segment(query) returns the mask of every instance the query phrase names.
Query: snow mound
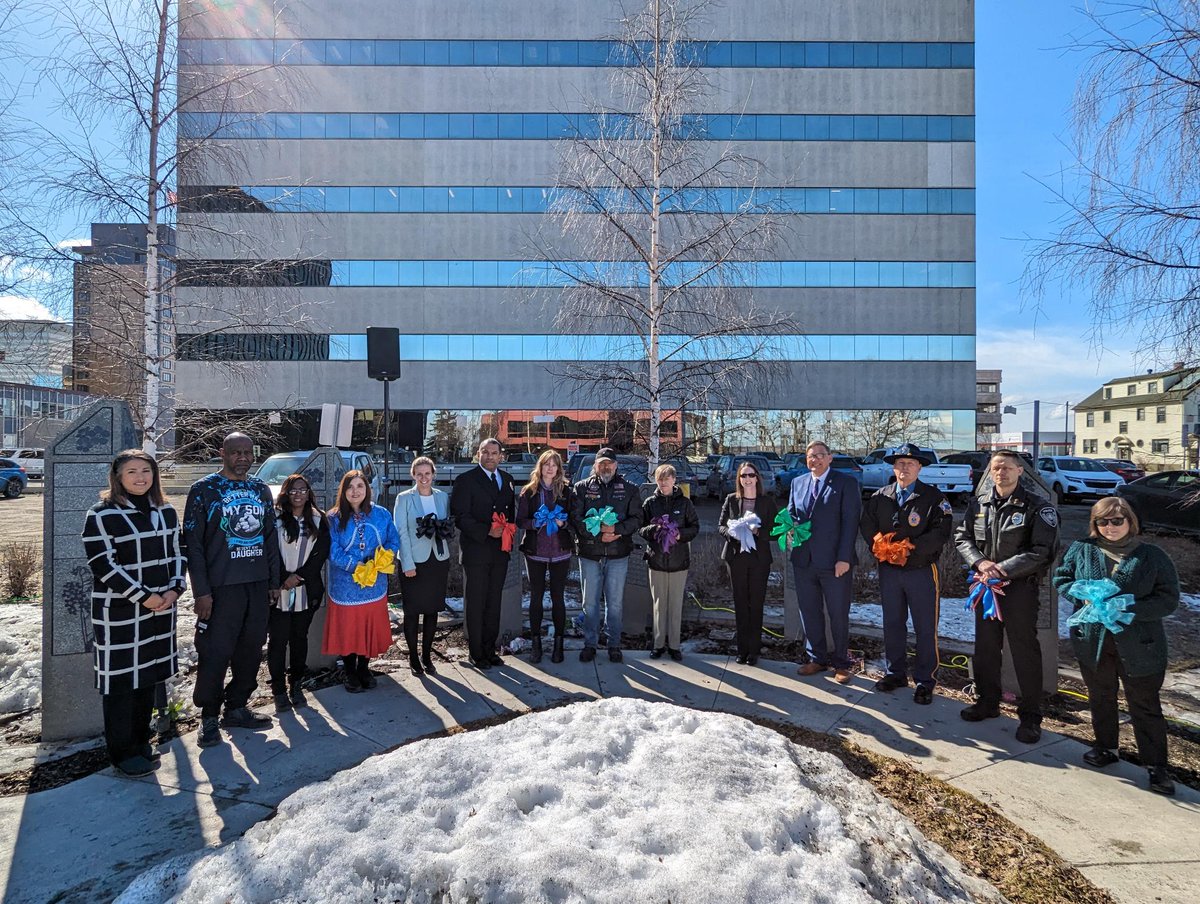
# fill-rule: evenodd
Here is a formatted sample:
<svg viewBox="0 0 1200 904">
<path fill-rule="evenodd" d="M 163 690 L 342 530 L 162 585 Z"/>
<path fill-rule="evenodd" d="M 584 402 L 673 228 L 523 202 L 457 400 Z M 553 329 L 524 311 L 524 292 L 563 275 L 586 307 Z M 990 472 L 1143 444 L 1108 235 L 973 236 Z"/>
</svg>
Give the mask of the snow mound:
<svg viewBox="0 0 1200 904">
<path fill-rule="evenodd" d="M 40 603 L 13 603 L 0 605 L 0 714 L 16 713 L 40 707 L 41 693 L 42 607 Z"/>
<path fill-rule="evenodd" d="M 149 902 L 487 902 L 497 904 L 540 902 L 768 902 L 1003 901 L 993 888 L 963 875 L 956 863 L 832 756 L 794 745 L 777 733 L 734 716 L 626 699 L 607 699 L 532 714 L 493 728 L 410 744 L 291 795 L 274 816 L 219 852 L 170 860 L 140 876 L 118 900 L 122 904 Z"/>
</svg>

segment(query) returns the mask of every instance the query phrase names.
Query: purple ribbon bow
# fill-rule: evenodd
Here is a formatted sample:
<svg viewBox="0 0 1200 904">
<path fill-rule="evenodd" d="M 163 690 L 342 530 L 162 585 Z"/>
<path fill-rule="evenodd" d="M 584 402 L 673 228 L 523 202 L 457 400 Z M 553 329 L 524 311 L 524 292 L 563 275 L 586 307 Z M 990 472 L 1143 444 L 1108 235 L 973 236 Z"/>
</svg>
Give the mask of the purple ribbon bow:
<svg viewBox="0 0 1200 904">
<path fill-rule="evenodd" d="M 656 539 L 665 554 L 669 553 L 672 546 L 679 541 L 680 533 L 679 527 L 672 521 L 668 515 L 664 514 L 652 520 L 651 524 L 656 528 Z"/>
</svg>

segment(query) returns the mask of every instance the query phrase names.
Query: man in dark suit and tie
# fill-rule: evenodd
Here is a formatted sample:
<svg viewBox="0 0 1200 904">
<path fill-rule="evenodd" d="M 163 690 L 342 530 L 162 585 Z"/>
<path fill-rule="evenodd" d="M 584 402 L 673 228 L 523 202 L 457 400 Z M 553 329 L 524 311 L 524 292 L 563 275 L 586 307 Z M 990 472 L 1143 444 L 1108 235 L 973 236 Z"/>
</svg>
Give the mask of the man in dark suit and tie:
<svg viewBox="0 0 1200 904">
<path fill-rule="evenodd" d="M 471 663 L 481 670 L 504 663 L 496 651 L 501 614 L 502 591 L 511 556 L 511 533 L 508 552 L 502 549 L 505 527 L 495 522 L 494 515 L 502 515 L 508 525 L 515 525 L 515 495 L 511 475 L 499 468 L 503 450 L 496 439 L 484 439 L 479 445 L 477 455 L 479 467 L 469 469 L 455 479 L 450 501 L 451 514 L 460 533 L 460 559 L 464 572 L 464 622 Z"/>
<path fill-rule="evenodd" d="M 858 483 L 850 476 L 831 470 L 832 455 L 825 442 L 813 441 L 806 447 L 806 459 L 809 472 L 794 478 L 788 505 L 796 524 L 811 521 L 811 537 L 791 551 L 796 591 L 809 661 L 800 666 L 799 675 L 810 676 L 832 668 L 839 684 L 849 683 L 854 662 L 849 655 L 849 615 L 852 593 L 852 567 L 857 561 L 855 549 L 862 504 Z M 834 649 L 828 649 L 826 634 L 826 613 Z"/>
</svg>

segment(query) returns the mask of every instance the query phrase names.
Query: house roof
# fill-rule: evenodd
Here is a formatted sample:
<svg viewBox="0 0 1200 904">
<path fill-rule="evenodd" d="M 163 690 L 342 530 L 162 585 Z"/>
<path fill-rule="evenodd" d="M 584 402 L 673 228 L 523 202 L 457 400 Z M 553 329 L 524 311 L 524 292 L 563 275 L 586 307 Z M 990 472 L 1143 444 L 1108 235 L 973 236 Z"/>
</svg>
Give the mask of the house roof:
<svg viewBox="0 0 1200 904">
<path fill-rule="evenodd" d="M 1093 410 L 1133 408 L 1181 402 L 1194 393 L 1200 391 L 1200 368 L 1177 368 L 1171 370 L 1153 373 L 1128 376 L 1108 381 L 1100 388 L 1075 406 L 1076 410 Z M 1183 377 L 1168 390 L 1154 394 L 1118 395 L 1115 391 L 1112 398 L 1104 398 L 1104 388 L 1135 382 L 1140 382 L 1172 376 L 1181 373 Z"/>
</svg>

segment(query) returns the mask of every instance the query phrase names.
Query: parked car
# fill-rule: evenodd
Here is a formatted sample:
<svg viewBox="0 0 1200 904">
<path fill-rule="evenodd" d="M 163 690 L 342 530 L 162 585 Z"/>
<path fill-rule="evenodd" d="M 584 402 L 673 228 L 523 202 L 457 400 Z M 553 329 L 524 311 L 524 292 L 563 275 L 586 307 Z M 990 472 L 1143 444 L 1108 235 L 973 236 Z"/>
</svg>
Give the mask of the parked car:
<svg viewBox="0 0 1200 904">
<path fill-rule="evenodd" d="M 1200 533 L 1200 470 L 1179 470 L 1154 473 L 1117 488 L 1117 494 L 1128 501 L 1135 511 L 1143 526 L 1163 528 L 1190 533 Z"/>
<path fill-rule="evenodd" d="M 256 477 L 266 483 L 271 490 L 273 498 L 277 499 L 283 482 L 291 473 L 296 473 L 312 453 L 312 450 L 280 453 L 270 456 L 262 462 L 254 473 Z M 342 450 L 341 453 L 347 469 L 360 469 L 367 476 L 374 498 L 379 498 L 381 487 L 380 475 L 367 452 Z M 336 488 L 331 488 L 331 493 L 336 492 Z M 331 495 L 330 500 L 331 505 L 333 500 Z"/>
<path fill-rule="evenodd" d="M 967 496 L 975 490 L 975 483 L 972 477 L 972 467 L 968 464 L 942 464 L 933 448 L 922 448 L 922 452 L 931 459 L 931 464 L 924 466 L 921 470 L 919 478 L 922 482 L 934 486 L 951 498 Z M 860 460 L 863 471 L 863 492 L 872 492 L 895 481 L 894 467 L 883 460 L 888 450 L 879 448 Z"/>
<path fill-rule="evenodd" d="M 539 456 L 532 452 L 508 452 L 501 466 L 504 470 L 509 472 L 518 489 L 529 481 Z"/>
<path fill-rule="evenodd" d="M 942 464 L 968 465 L 971 469 L 971 476 L 972 486 L 977 488 L 980 480 L 987 469 L 992 452 L 980 450 L 978 451 L 968 451 L 949 454 L 941 458 Z"/>
<path fill-rule="evenodd" d="M 1118 475 L 1092 459 L 1067 456 L 1040 457 L 1037 462 L 1037 470 L 1060 503 L 1086 497 L 1097 498 L 1113 495 L 1125 481 Z"/>
<path fill-rule="evenodd" d="M 42 479 L 44 475 L 44 448 L 14 448 L 12 449 L 0 449 L 0 458 L 12 460 L 25 471 L 27 478 L 32 479 Z"/>
<path fill-rule="evenodd" d="M 1132 482 L 1146 476 L 1147 472 L 1130 461 L 1118 459 L 1093 459 L 1109 470 L 1119 475 L 1128 483 Z"/>
<path fill-rule="evenodd" d="M 0 458 L 0 494 L 9 499 L 19 497 L 28 485 L 28 476 L 23 466 L 11 458 Z"/>
<path fill-rule="evenodd" d="M 767 491 L 774 492 L 777 483 L 774 468 L 769 460 L 758 454 L 722 455 L 717 469 L 710 473 L 706 482 L 707 496 L 720 498 L 734 491 L 735 474 L 741 463 L 747 461 L 751 462 L 759 472 L 764 487 Z"/>
<path fill-rule="evenodd" d="M 793 481 L 796 477 L 808 472 L 805 452 L 790 453 L 784 457 L 781 470 L 776 473 L 776 495 L 781 501 L 787 498 Z M 863 469 L 854 457 L 834 452 L 830 469 L 847 474 L 855 479 L 861 492 L 863 488 Z"/>
</svg>

